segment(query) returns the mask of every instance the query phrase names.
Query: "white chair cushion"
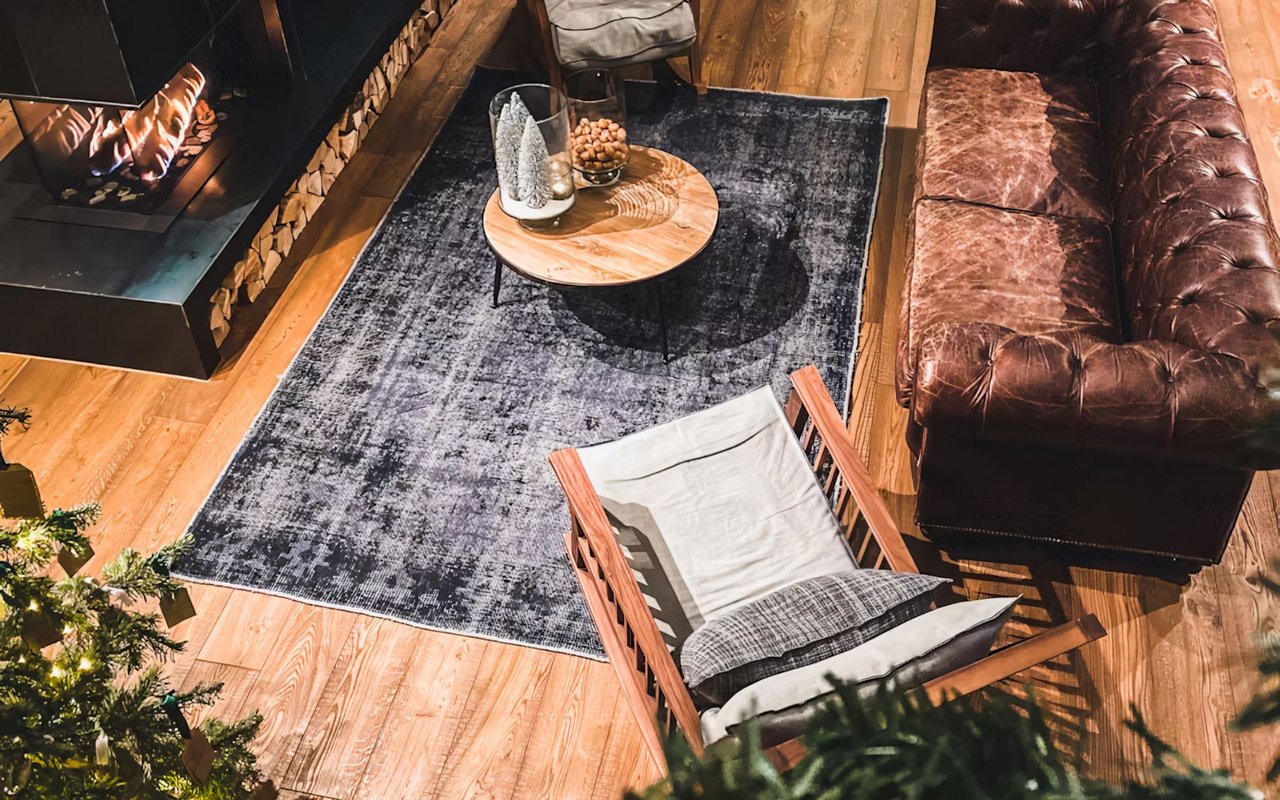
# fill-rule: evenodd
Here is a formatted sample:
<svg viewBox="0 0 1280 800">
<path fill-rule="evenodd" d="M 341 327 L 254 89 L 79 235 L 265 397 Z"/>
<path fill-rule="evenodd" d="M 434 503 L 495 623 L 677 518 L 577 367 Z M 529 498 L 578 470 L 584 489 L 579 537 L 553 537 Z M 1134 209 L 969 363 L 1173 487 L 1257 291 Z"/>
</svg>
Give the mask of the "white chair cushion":
<svg viewBox="0 0 1280 800">
<path fill-rule="evenodd" d="M 802 734 L 808 722 L 833 695 L 831 676 L 857 687 L 860 697 L 878 691 L 882 682 L 893 686 L 918 685 L 984 658 L 1020 597 L 985 599 L 949 604 L 907 621 L 846 652 L 809 665 L 763 679 L 738 691 L 722 707 L 709 709 L 700 716 L 704 743 L 709 745 L 735 732 L 733 728 L 752 717 L 760 718 L 762 744 L 767 747 Z"/>
<path fill-rule="evenodd" d="M 725 403 L 614 441 L 580 449 L 581 460 L 606 511 L 670 646 L 676 647 L 702 623 L 795 582 L 858 568 L 820 486 L 771 389 L 767 386 Z"/>
<path fill-rule="evenodd" d="M 687 49 L 696 37 L 696 27 L 691 8 L 685 0 L 546 0 L 546 6 L 552 29 L 552 37 L 560 63 L 570 69 L 591 67 L 608 68 L 667 57 Z"/>
</svg>

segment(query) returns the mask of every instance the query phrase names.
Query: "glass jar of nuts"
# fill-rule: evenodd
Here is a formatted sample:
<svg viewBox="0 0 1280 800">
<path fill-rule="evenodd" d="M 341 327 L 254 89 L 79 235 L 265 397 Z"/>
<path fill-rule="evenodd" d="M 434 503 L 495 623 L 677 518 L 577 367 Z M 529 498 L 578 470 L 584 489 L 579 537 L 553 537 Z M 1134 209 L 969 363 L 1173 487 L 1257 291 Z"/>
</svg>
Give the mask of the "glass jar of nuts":
<svg viewBox="0 0 1280 800">
<path fill-rule="evenodd" d="M 598 186 L 610 185 L 618 180 L 628 159 L 630 147 L 627 137 L 624 95 L 621 84 L 608 69 L 586 69 L 570 74 L 564 79 L 570 106 L 570 150 L 575 168 L 586 184 Z"/>
</svg>

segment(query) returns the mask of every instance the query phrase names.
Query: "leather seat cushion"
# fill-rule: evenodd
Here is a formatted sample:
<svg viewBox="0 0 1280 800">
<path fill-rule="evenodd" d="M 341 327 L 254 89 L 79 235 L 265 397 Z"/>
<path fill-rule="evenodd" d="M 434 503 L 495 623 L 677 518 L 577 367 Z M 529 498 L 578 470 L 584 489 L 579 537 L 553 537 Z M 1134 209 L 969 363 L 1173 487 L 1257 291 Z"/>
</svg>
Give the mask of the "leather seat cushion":
<svg viewBox="0 0 1280 800">
<path fill-rule="evenodd" d="M 696 37 L 696 25 L 690 5 L 684 0 L 548 0 L 546 6 L 558 59 L 565 68 L 613 68 L 667 57 L 687 50 Z"/>
<path fill-rule="evenodd" d="M 1007 209 L 1052 214 L 1107 223 L 1111 217 L 1094 85 L 1087 79 L 981 69 L 945 69 L 928 72 L 921 113 L 922 140 L 918 158 L 917 197 L 958 199 Z"/>
<path fill-rule="evenodd" d="M 899 397 L 909 399 L 914 381 L 915 358 L 920 339 L 936 326 L 957 323 L 991 323 L 1028 336 L 1057 332 L 1076 332 L 1116 344 L 1123 341 L 1108 232 L 1100 223 L 1010 211 L 948 200 L 923 200 L 915 208 L 911 224 L 911 272 L 904 296 L 904 325 L 910 341 L 899 341 Z"/>
</svg>

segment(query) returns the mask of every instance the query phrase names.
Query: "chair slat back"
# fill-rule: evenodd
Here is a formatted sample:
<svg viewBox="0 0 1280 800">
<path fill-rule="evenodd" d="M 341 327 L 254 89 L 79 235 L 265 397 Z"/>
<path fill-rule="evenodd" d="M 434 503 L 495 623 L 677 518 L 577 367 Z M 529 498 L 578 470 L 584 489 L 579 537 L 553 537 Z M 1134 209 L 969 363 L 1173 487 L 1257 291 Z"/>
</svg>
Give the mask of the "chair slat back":
<svg viewBox="0 0 1280 800">
<path fill-rule="evenodd" d="M 882 497 L 872 482 L 868 471 L 857 452 L 832 399 L 816 368 L 811 364 L 790 374 L 793 390 L 785 407 L 786 416 L 822 487 L 861 567 L 886 568 L 902 572 L 918 572 L 916 565 Z"/>
<path fill-rule="evenodd" d="M 698 715 L 688 690 L 655 621 L 576 450 L 568 449 L 555 452 L 549 458 L 568 499 L 572 526 L 566 542 L 607 653 L 623 684 L 624 694 L 636 717 L 650 721 L 642 730 L 657 763 L 663 764 L 662 735 L 680 729 L 696 753 L 702 753 L 703 745 Z"/>
</svg>

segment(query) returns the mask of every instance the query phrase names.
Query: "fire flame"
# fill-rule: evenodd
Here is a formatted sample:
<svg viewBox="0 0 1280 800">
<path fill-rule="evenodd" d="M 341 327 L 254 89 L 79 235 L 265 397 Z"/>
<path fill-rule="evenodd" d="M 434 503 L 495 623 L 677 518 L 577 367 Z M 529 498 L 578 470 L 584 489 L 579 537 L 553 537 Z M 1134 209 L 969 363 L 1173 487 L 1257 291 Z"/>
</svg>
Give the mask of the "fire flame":
<svg viewBox="0 0 1280 800">
<path fill-rule="evenodd" d="M 188 64 L 141 109 L 122 113 L 118 120 L 101 117 L 91 136 L 89 154 L 91 171 L 96 175 L 105 175 L 130 165 L 141 180 L 153 182 L 163 177 L 174 160 L 196 114 L 206 83 L 205 75 L 193 64 Z"/>
</svg>

